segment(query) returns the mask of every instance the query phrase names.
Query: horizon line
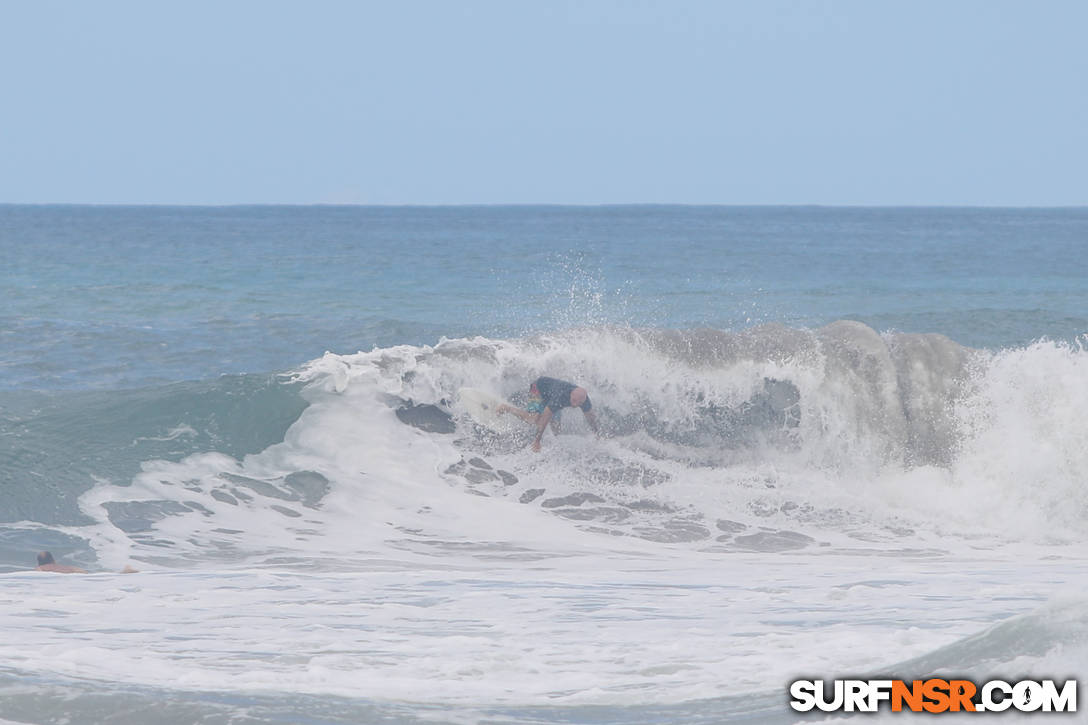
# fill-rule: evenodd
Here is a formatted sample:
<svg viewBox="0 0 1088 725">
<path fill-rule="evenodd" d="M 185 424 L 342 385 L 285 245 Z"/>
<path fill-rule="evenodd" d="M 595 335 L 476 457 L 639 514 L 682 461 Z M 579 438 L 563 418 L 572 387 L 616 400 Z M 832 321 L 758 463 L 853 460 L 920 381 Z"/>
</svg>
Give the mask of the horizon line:
<svg viewBox="0 0 1088 725">
<path fill-rule="evenodd" d="M 730 208 L 886 209 L 1088 209 L 1088 203 L 1078 204 L 965 204 L 883 203 L 879 204 L 857 203 L 733 203 L 711 202 L 613 202 L 591 203 L 529 202 L 421 203 L 354 203 L 332 202 L 238 202 L 216 203 L 154 202 L 0 202 L 0 207 L 81 207 L 104 208 L 255 208 L 278 207 L 310 208 L 488 208 L 587 208 L 648 207 Z"/>
</svg>

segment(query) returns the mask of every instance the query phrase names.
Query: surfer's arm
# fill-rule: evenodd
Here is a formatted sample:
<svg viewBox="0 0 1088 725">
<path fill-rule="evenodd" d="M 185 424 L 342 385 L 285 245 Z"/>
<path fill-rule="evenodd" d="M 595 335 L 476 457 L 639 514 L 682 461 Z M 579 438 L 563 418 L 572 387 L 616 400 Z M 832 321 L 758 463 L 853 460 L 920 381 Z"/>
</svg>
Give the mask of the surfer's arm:
<svg viewBox="0 0 1088 725">
<path fill-rule="evenodd" d="M 535 414 L 529 412 L 509 405 L 504 403 L 496 408 L 496 413 L 500 415 L 506 413 L 510 413 L 530 424 L 536 424 L 538 416 Z"/>
<path fill-rule="evenodd" d="M 537 430 L 537 434 L 533 442 L 532 447 L 533 451 L 540 451 L 542 436 L 552 418 L 553 413 L 550 407 L 545 407 L 544 411 L 540 413 L 536 420 Z"/>
<path fill-rule="evenodd" d="M 592 410 L 582 411 L 585 419 L 595 434 L 600 435 L 600 432 L 596 415 Z"/>
</svg>

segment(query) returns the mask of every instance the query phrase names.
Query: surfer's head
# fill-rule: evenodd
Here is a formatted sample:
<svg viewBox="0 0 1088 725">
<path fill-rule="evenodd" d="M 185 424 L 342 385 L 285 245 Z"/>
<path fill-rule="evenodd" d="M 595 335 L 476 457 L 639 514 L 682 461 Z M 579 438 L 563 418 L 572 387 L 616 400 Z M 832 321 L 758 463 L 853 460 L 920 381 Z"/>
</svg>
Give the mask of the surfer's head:
<svg viewBox="0 0 1088 725">
<path fill-rule="evenodd" d="M 54 563 L 54 559 L 51 553 L 47 551 L 43 551 L 38 553 L 37 558 L 37 562 L 40 567 L 45 565 Z"/>
<path fill-rule="evenodd" d="M 584 404 L 588 397 L 587 391 L 581 387 L 576 387 L 571 391 L 570 398 L 570 403 L 572 407 L 580 407 Z"/>
</svg>

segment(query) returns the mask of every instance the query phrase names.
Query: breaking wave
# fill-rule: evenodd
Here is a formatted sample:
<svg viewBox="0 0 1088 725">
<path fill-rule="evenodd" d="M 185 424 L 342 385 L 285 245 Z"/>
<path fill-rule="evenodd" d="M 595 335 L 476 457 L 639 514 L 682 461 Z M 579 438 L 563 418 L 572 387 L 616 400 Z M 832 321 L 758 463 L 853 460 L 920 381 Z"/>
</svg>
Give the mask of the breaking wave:
<svg viewBox="0 0 1088 725">
<path fill-rule="evenodd" d="M 949 538 L 990 537 L 997 541 L 1082 542 L 1084 535 L 1088 379 L 1085 352 L 1075 345 L 1042 341 L 1027 347 L 994 352 L 968 349 L 939 334 L 879 334 L 859 322 L 841 321 L 813 331 L 770 325 L 739 332 L 592 327 L 510 340 L 478 338 L 444 340 L 433 346 L 396 346 L 348 355 L 326 354 L 290 376 L 290 382 L 266 380 L 252 389 L 222 384 L 156 410 L 178 414 L 124 434 L 137 446 L 151 446 L 131 476 L 102 477 L 77 499 L 81 518 L 53 528 L 84 537 L 101 560 L 191 565 L 205 561 L 347 566 L 360 557 L 381 557 L 393 550 L 426 556 L 449 551 L 486 550 L 495 556 L 515 557 L 543 541 L 628 541 L 768 553 L 825 547 L 922 551 L 947 545 Z M 523 404 L 528 382 L 543 373 L 587 386 L 602 421 L 602 440 L 595 440 L 578 415 L 567 414 L 561 436 L 546 435 L 542 454 L 529 452 L 529 426 L 493 431 L 477 425 L 459 407 L 457 390 L 468 385 Z M 222 439 L 222 434 L 275 420 L 287 433 L 258 447 Z M 185 415 L 196 399 L 238 394 L 243 402 L 199 416 Z M 26 515 L 23 527 L 57 522 Z M 207 437 L 213 421 L 221 439 Z"/>
</svg>

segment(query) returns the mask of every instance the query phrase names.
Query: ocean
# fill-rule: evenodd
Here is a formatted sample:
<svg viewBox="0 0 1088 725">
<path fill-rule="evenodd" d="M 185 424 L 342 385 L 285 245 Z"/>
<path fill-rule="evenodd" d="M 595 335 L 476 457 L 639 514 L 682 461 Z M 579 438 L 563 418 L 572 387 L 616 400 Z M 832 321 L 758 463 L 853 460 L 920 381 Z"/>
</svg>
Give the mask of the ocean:
<svg viewBox="0 0 1088 725">
<path fill-rule="evenodd" d="M 858 677 L 1074 678 L 1088 671 L 1088 350 L 1088 209 L 607 206 L 387 207 L 109 207 L 0 205 L 0 721 L 23 723 L 795 723 L 803 717 L 788 706 L 791 680 Z M 600 437 L 571 409 L 535 454 L 529 425 L 483 427 L 464 412 L 458 391 L 471 386 L 524 406 L 530 381 L 544 374 L 584 385 L 600 421 Z M 89 575 L 34 572 L 40 549 Z"/>
</svg>

